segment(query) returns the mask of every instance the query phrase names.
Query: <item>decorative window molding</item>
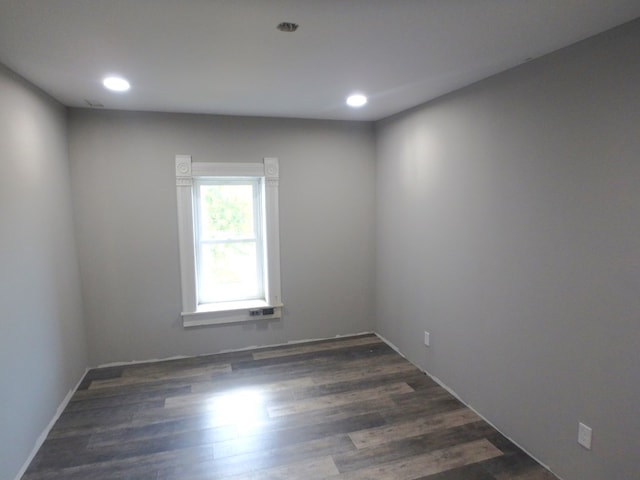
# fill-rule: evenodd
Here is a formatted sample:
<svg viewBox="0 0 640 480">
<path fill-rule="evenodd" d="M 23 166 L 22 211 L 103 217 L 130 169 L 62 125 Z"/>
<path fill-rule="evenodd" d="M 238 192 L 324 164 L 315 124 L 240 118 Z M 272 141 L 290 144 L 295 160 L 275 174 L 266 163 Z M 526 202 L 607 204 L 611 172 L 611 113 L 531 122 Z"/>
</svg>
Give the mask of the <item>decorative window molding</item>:
<svg viewBox="0 0 640 480">
<path fill-rule="evenodd" d="M 182 319 L 185 327 L 238 322 L 263 319 L 275 319 L 281 317 L 283 304 L 281 296 L 280 275 L 279 220 L 278 212 L 279 166 L 277 158 L 264 158 L 263 163 L 224 163 L 192 162 L 191 155 L 176 155 L 175 159 L 181 280 L 182 294 Z M 196 250 L 194 188 L 194 180 L 225 177 L 245 177 L 260 178 L 263 192 L 263 230 L 264 248 L 263 269 L 264 298 L 244 301 L 209 303 L 198 304 Z"/>
</svg>

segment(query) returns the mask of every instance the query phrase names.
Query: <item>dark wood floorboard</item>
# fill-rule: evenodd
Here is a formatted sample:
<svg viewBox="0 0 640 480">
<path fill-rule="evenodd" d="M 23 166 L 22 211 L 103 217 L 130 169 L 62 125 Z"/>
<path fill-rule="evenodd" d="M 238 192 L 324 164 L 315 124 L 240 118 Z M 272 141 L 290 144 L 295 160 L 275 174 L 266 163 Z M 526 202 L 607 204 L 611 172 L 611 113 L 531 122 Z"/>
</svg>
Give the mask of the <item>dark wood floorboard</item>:
<svg viewBox="0 0 640 480">
<path fill-rule="evenodd" d="M 94 369 L 88 372 L 24 475 L 23 480 L 90 480 L 94 479 L 161 480 L 372 480 L 557 480 L 549 472 L 375 336 L 361 336 L 143 364 Z"/>
</svg>

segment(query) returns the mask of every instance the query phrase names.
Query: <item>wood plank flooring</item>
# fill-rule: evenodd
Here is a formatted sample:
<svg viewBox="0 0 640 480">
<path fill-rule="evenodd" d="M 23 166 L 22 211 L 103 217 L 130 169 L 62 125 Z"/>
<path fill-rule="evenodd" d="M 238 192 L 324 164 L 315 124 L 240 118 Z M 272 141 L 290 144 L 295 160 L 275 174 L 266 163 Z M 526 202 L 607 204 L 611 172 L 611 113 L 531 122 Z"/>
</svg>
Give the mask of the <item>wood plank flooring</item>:
<svg viewBox="0 0 640 480">
<path fill-rule="evenodd" d="M 184 480 L 323 480 L 553 480 L 557 479 L 452 396 L 372 334 L 354 337 L 154 363 L 96 369 L 89 371 L 22 479 L 26 480 L 71 479 Z"/>
</svg>

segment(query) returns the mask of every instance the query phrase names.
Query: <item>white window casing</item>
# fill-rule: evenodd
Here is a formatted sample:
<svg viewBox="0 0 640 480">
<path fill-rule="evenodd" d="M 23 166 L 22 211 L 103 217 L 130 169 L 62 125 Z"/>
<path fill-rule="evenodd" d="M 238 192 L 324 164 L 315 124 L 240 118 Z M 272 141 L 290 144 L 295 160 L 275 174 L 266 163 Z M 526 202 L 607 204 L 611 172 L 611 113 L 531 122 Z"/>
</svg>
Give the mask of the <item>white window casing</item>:
<svg viewBox="0 0 640 480">
<path fill-rule="evenodd" d="M 277 158 L 264 158 L 262 163 L 226 163 L 192 162 L 190 155 L 176 155 L 175 159 L 181 284 L 182 290 L 182 313 L 183 325 L 187 327 L 248 321 L 253 320 L 281 318 L 282 305 L 280 282 L 280 258 L 278 205 L 279 167 Z M 198 304 L 195 226 L 194 181 L 209 177 L 261 177 L 263 192 L 263 272 L 264 298 L 253 300 Z"/>
</svg>

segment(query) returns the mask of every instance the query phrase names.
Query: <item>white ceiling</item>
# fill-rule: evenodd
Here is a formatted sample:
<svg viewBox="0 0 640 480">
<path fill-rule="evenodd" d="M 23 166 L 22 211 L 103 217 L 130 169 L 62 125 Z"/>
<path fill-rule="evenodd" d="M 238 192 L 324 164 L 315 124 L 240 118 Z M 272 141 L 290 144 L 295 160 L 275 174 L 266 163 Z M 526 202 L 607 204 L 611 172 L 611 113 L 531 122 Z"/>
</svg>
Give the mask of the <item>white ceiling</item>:
<svg viewBox="0 0 640 480">
<path fill-rule="evenodd" d="M 86 100 L 98 101 L 111 109 L 143 110 L 330 119 L 378 120 L 640 16 L 640 0 L 138 0 L 0 0 L 0 61 L 66 105 L 86 108 Z M 127 77 L 132 85 L 130 92 L 118 94 L 103 90 L 100 79 L 113 72 Z M 358 89 L 370 97 L 369 105 L 356 111 L 343 105 L 346 95 Z M 282 21 L 296 22 L 301 26 L 296 33 L 282 33 L 275 26 Z"/>
</svg>

